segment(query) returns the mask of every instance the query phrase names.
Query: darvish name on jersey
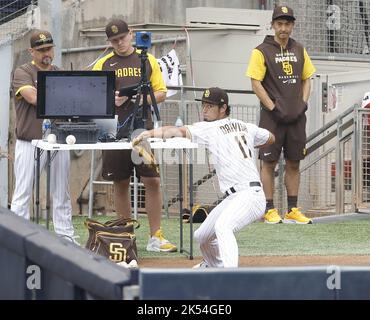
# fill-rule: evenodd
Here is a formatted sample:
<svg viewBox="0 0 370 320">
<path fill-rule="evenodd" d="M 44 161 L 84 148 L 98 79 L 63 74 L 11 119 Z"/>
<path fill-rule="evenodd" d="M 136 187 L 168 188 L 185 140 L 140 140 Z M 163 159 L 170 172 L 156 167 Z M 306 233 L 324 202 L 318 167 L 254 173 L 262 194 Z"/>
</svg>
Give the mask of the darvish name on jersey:
<svg viewBox="0 0 370 320">
<path fill-rule="evenodd" d="M 220 126 L 221 131 L 225 134 L 227 134 L 233 132 L 247 131 L 247 126 L 244 124 L 240 123 L 230 122 L 230 124 L 226 124 L 222 126 Z"/>
</svg>

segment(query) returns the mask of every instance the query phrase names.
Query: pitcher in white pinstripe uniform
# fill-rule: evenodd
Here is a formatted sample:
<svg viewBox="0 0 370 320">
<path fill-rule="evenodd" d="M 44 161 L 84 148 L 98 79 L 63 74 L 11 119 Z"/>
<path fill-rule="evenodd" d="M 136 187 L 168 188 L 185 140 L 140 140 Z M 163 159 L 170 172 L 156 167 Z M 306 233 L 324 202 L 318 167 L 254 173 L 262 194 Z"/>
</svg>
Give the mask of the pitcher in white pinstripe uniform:
<svg viewBox="0 0 370 320">
<path fill-rule="evenodd" d="M 204 267 L 238 267 L 238 246 L 234 233 L 263 216 L 266 202 L 255 160 L 254 149 L 274 143 L 274 135 L 267 130 L 260 128 L 255 125 L 238 120 L 229 118 L 230 110 L 227 93 L 220 88 L 214 87 L 204 91 L 202 99 L 202 110 L 204 121 L 178 128 L 170 126 L 143 132 L 132 143 L 138 143 L 142 140 L 151 137 L 159 137 L 166 138 L 178 136 L 186 137 L 199 144 L 205 145 L 209 150 L 212 156 L 221 191 L 227 196 L 219 205 L 214 208 L 203 223 L 195 232 L 194 237 L 199 243 L 203 258 L 203 262 L 197 266 Z"/>
<path fill-rule="evenodd" d="M 15 70 L 12 83 L 12 88 L 14 95 L 16 114 L 16 137 L 14 173 L 16 182 L 11 205 L 11 211 L 20 216 L 26 219 L 30 219 L 30 202 L 34 178 L 35 147 L 31 145 L 31 140 L 36 139 L 41 139 L 42 133 L 42 119 L 37 119 L 36 113 L 37 95 L 37 72 L 40 70 L 57 70 L 56 66 L 52 65 L 52 61 L 54 56 L 53 41 L 51 34 L 47 31 L 36 30 L 32 34 L 30 40 L 30 45 L 29 52 L 33 58 L 32 62 L 24 64 Z M 51 164 L 51 190 L 53 197 L 53 223 L 55 232 L 60 235 L 74 242 L 74 229 L 72 223 L 72 210 L 69 189 L 69 171 L 70 159 L 69 152 L 58 152 L 53 160 Z M 41 158 L 41 168 L 45 166 L 46 158 L 44 153 Z"/>
</svg>

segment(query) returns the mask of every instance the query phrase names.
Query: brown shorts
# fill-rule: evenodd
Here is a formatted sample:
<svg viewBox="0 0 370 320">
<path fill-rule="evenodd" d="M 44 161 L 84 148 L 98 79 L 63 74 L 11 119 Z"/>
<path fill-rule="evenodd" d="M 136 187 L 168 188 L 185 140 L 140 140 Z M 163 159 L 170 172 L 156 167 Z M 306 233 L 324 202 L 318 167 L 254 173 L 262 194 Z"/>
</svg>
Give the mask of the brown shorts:
<svg viewBox="0 0 370 320">
<path fill-rule="evenodd" d="M 285 159 L 296 161 L 304 159 L 306 152 L 306 118 L 305 114 L 299 117 L 295 122 L 287 124 L 277 123 L 269 111 L 261 110 L 261 118 L 259 126 L 268 130 L 275 135 L 275 143 L 259 149 L 259 159 L 266 161 L 278 161 L 282 148 L 283 150 Z"/>
<path fill-rule="evenodd" d="M 119 181 L 124 180 L 130 178 L 133 174 L 133 170 L 135 166 L 136 170 L 136 173 L 139 178 L 140 176 L 147 177 L 159 177 L 159 167 L 158 165 L 154 168 L 151 166 L 145 164 L 141 164 L 137 165 L 133 162 L 131 156 L 132 150 L 108 150 L 102 152 L 103 160 L 103 164 L 102 175 L 105 180 L 112 181 Z"/>
</svg>

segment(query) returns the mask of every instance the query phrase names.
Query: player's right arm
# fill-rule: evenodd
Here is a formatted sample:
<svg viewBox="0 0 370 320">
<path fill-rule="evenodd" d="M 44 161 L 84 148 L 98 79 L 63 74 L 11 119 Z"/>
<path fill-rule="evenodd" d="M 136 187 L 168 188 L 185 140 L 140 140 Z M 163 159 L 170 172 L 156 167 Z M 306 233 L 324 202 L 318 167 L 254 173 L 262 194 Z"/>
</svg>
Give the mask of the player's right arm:
<svg viewBox="0 0 370 320">
<path fill-rule="evenodd" d="M 187 137 L 188 139 L 188 132 L 186 128 L 187 127 L 165 126 L 160 128 L 144 131 L 137 136 L 137 137 L 132 140 L 132 143 L 134 146 L 140 143 L 140 142 L 149 138 L 162 138 L 162 139 L 178 137 Z"/>
<path fill-rule="evenodd" d="M 18 99 L 24 99 L 30 104 L 36 106 L 37 102 L 37 89 L 34 87 L 33 82 L 31 75 L 27 71 L 22 68 L 17 68 L 14 73 L 13 82 L 13 89 L 15 93 L 15 97 Z"/>
</svg>

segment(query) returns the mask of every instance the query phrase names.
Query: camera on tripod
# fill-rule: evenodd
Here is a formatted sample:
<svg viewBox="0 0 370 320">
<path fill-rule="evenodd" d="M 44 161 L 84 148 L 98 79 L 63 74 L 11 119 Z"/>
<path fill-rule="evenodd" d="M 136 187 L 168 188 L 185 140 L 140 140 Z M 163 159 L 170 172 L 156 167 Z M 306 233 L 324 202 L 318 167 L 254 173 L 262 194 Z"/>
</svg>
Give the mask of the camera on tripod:
<svg viewBox="0 0 370 320">
<path fill-rule="evenodd" d="M 139 83 L 133 86 L 125 87 L 119 89 L 119 96 L 124 96 L 131 97 L 136 96 L 132 113 L 128 117 L 125 122 L 119 125 L 120 133 L 117 135 L 121 138 L 131 137 L 131 135 L 134 129 L 147 129 L 148 114 L 153 109 L 157 121 L 160 121 L 160 116 L 154 93 L 149 78 L 148 80 L 147 68 L 150 64 L 148 57 L 147 49 L 151 47 L 151 32 L 142 31 L 144 32 L 136 32 L 136 43 L 135 47 L 140 50 L 139 55 L 141 65 L 140 70 L 141 78 Z M 148 102 L 148 95 L 150 98 L 150 105 Z M 149 121 L 152 121 L 151 116 Z"/>
<path fill-rule="evenodd" d="M 136 47 L 140 49 L 147 49 L 151 47 L 151 32 L 142 31 L 140 32 L 136 32 Z"/>
</svg>

